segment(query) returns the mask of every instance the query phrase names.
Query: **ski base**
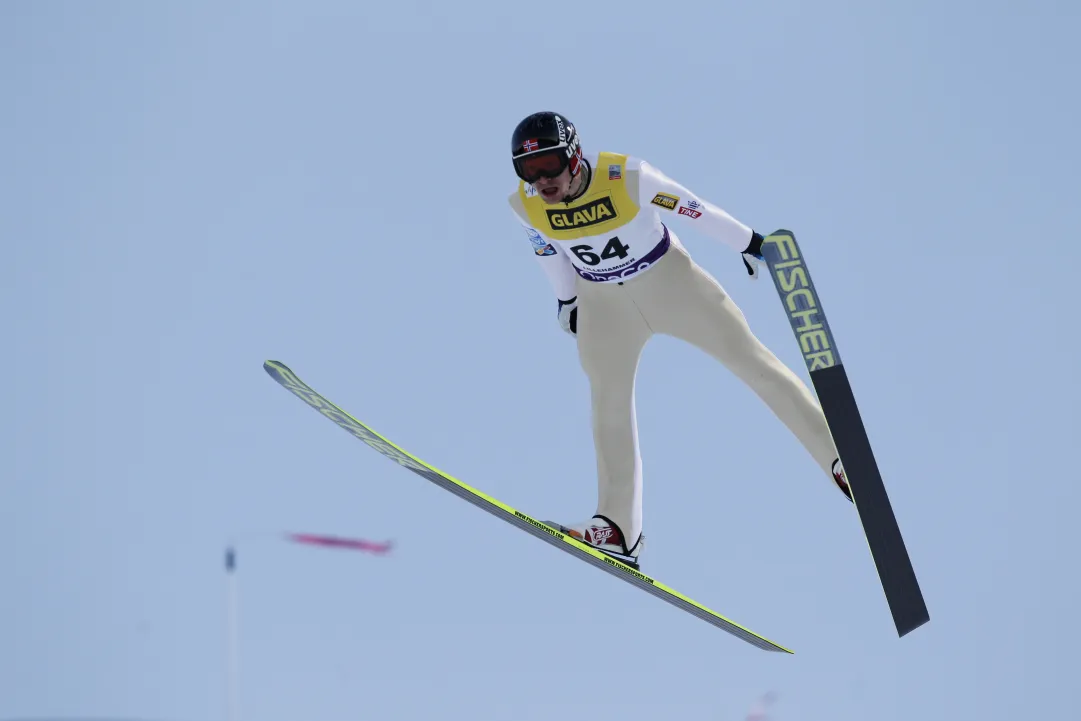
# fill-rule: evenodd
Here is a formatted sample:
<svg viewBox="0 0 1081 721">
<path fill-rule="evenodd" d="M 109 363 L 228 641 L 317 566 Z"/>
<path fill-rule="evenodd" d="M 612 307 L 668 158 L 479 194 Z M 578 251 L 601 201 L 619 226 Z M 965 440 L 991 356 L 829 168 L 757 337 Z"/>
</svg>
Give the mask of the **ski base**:
<svg viewBox="0 0 1081 721">
<path fill-rule="evenodd" d="M 901 638 L 929 621 L 929 613 L 878 467 L 835 340 L 802 253 L 793 234 L 787 230 L 777 230 L 763 241 L 762 250 L 776 289 L 795 336 L 845 470 L 847 480 L 898 634 Z"/>
<path fill-rule="evenodd" d="M 347 413 L 311 388 L 285 365 L 276 361 L 266 361 L 263 368 L 278 383 L 342 428 L 380 453 L 438 486 L 528 533 L 734 636 L 760 649 L 773 652 L 794 653 L 788 649 L 751 631 L 635 569 L 564 533 L 552 525 L 535 519 L 454 478 L 405 451 Z"/>
</svg>

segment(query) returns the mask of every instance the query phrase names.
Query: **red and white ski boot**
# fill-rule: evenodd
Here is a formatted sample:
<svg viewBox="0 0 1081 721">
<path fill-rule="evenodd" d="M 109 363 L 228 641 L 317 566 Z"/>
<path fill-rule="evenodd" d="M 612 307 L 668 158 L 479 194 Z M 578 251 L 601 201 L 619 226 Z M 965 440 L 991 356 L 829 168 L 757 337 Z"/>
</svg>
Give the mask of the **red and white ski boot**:
<svg viewBox="0 0 1081 721">
<path fill-rule="evenodd" d="M 551 526 L 570 536 L 591 546 L 611 557 L 636 569 L 639 568 L 638 557 L 644 545 L 644 535 L 640 534 L 634 545 L 628 548 L 622 532 L 616 524 L 604 516 L 596 515 L 589 520 L 569 526 L 547 522 Z"/>
<path fill-rule="evenodd" d="M 832 469 L 832 474 L 835 482 L 850 502 L 854 502 L 852 496 L 851 491 L 846 478 L 843 466 L 839 458 L 833 462 Z"/>
</svg>

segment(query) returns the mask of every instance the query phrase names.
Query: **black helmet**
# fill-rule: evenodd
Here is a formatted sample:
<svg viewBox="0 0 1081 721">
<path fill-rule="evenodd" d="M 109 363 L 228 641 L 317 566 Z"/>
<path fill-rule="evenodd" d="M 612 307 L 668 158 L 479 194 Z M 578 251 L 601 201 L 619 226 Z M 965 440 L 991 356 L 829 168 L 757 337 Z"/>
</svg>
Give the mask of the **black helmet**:
<svg viewBox="0 0 1081 721">
<path fill-rule="evenodd" d="M 582 152 L 579 137 L 573 125 L 564 116 L 551 112 L 538 112 L 527 117 L 518 124 L 512 135 L 512 159 L 517 176 L 528 184 L 534 182 L 541 177 L 556 177 L 568 167 L 573 178 L 581 170 Z"/>
</svg>

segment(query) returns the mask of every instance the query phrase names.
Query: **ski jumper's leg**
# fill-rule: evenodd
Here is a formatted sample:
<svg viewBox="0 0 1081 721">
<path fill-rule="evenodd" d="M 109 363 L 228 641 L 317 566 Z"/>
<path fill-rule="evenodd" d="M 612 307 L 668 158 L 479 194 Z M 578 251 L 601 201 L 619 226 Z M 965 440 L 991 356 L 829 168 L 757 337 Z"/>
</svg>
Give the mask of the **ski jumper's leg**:
<svg viewBox="0 0 1081 721">
<path fill-rule="evenodd" d="M 642 350 L 652 333 L 624 286 L 613 283 L 605 284 L 579 279 L 577 284 L 578 301 L 577 342 L 580 362 L 591 384 L 592 424 L 598 476 L 598 500 L 597 513 L 605 516 L 619 526 L 629 547 L 636 543 L 642 528 L 642 474 L 634 396 L 635 379 Z"/>
<path fill-rule="evenodd" d="M 785 365 L 753 334 L 742 312 L 717 281 L 696 263 L 673 235 L 672 249 L 653 268 L 636 282 L 626 286 L 641 308 L 654 331 L 679 338 L 696 346 L 723 364 L 754 391 L 795 436 L 831 480 L 831 466 L 838 455 L 825 418 L 817 399 L 797 375 Z"/>
</svg>

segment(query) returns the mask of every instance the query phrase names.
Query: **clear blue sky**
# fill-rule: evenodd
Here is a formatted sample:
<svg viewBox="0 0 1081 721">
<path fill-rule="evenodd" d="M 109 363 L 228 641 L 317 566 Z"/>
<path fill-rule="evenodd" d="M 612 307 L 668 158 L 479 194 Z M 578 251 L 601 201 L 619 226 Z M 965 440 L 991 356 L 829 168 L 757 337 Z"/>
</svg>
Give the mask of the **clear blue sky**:
<svg viewBox="0 0 1081 721">
<path fill-rule="evenodd" d="M 1062 718 L 1076 716 L 1078 519 L 1079 347 L 1072 308 L 1079 261 L 1077 3 L 929 2 L 499 4 L 469 3 L 4 3 L 0 8 L 0 222 L 5 386 L 0 434 L 0 716 L 94 715 L 189 721 L 224 719 L 224 544 L 239 537 L 241 721 L 613 718 L 740 720 L 760 693 L 777 691 L 777 721 Z M 808 254 L 933 616 L 930 625 L 897 640 L 856 516 L 783 427 L 730 373 L 694 348 L 664 337 L 646 347 L 639 374 L 638 407 L 646 469 L 646 570 L 665 582 L 796 651 L 791 657 L 763 653 L 492 518 L 389 462 L 306 408 L 263 373 L 263 359 L 280 359 L 343 407 L 426 460 L 535 516 L 573 521 L 591 513 L 596 496 L 587 386 L 571 339 L 558 328 L 552 294 L 504 200 L 515 184 L 507 149 L 511 129 L 524 114 L 549 107 L 569 115 L 589 148 L 634 153 L 762 231 L 793 228 Z M 800 358 L 771 284 L 747 281 L 739 256 L 682 224 L 675 226 L 694 256 L 729 289 L 762 339 L 795 368 Z M 396 540 L 390 558 L 307 549 L 271 539 L 287 529 Z"/>
</svg>

